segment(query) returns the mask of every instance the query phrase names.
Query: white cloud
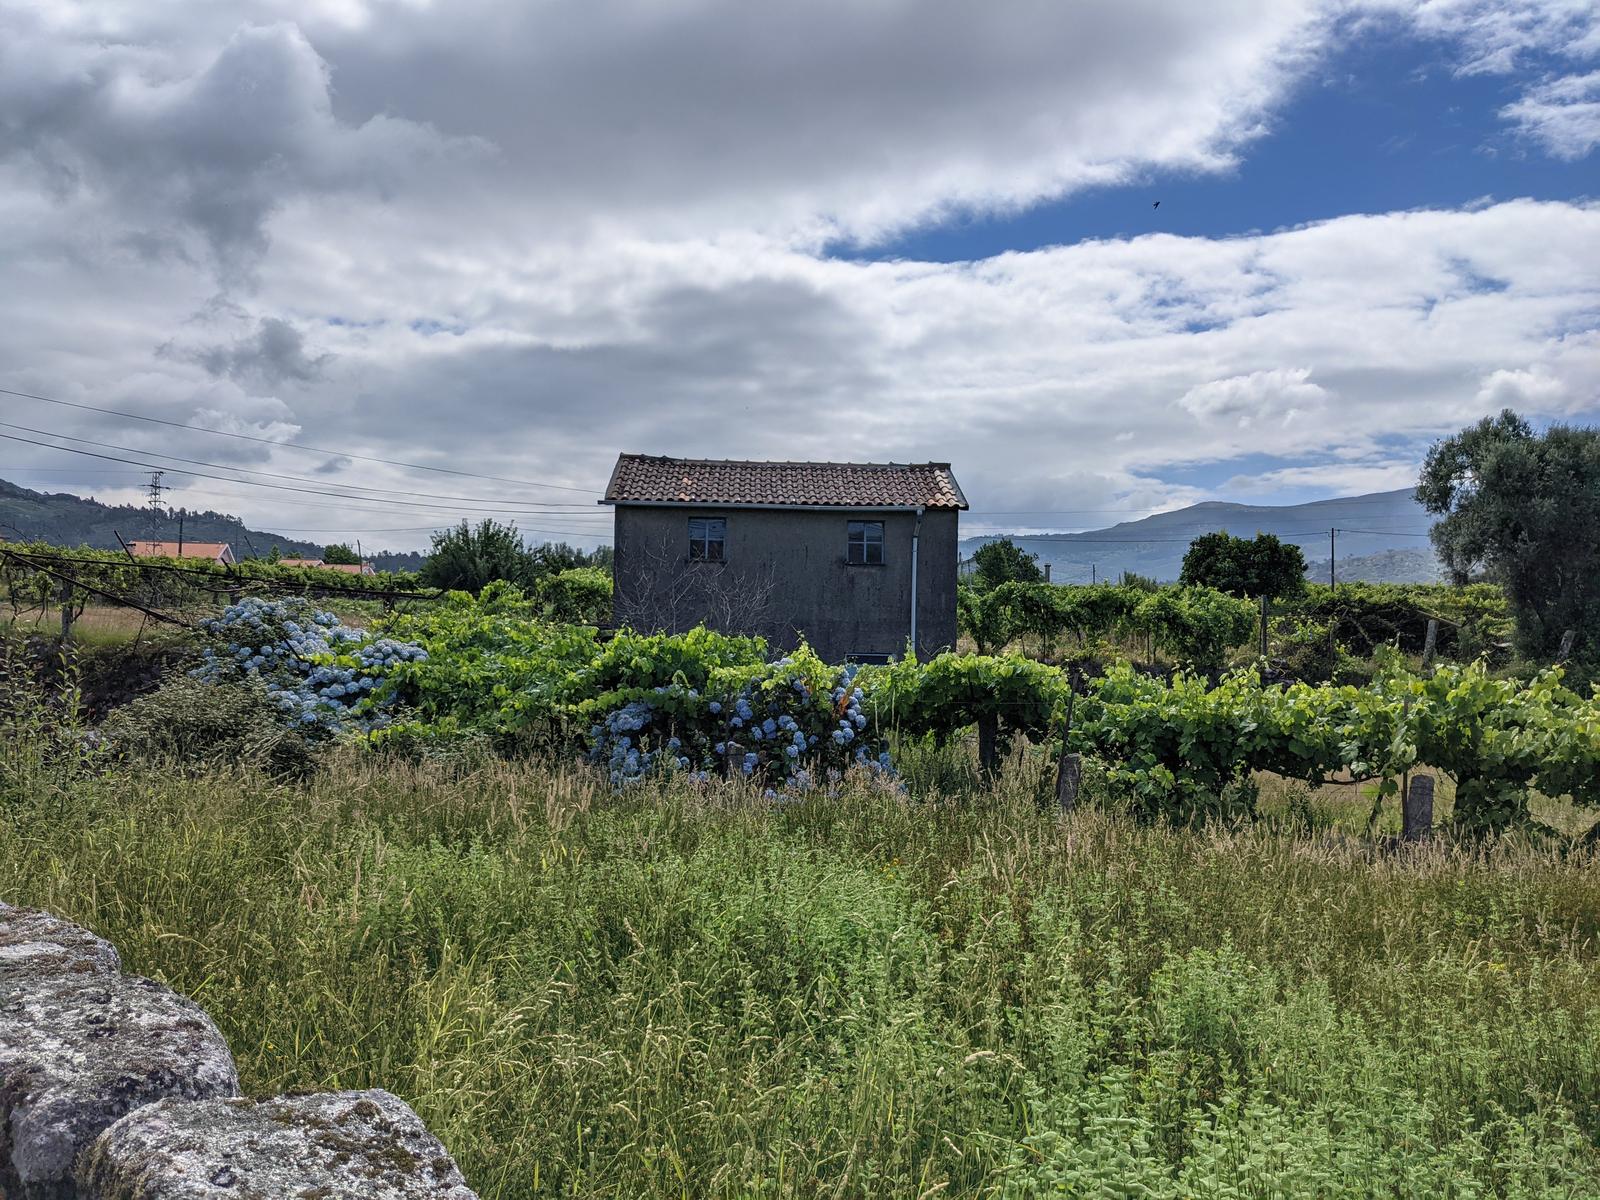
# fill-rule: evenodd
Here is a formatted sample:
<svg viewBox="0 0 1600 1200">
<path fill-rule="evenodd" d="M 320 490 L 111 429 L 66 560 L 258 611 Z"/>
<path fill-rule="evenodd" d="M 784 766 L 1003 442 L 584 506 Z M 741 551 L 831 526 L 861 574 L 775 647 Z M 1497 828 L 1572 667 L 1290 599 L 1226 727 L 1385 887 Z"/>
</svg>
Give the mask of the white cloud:
<svg viewBox="0 0 1600 1200">
<path fill-rule="evenodd" d="M 1600 59 L 1600 7 L 1591 0 L 1353 0 L 1352 12 L 1401 14 L 1420 34 L 1442 40 L 1454 50 L 1459 74 L 1509 75 L 1532 64 L 1581 64 Z M 1541 146 L 1548 154 L 1569 162 L 1586 156 L 1600 141 L 1600 73 L 1565 73 L 1560 69 L 1519 87 L 1519 98 L 1503 107 L 1500 114 L 1521 135 Z"/>
<path fill-rule="evenodd" d="M 1460 69 L 1465 73 L 1508 73 L 1530 54 L 1555 54 L 1579 59 L 1600 53 L 1600 18 L 1590 0 L 1371 0 L 1367 3 L 1357 0 L 1357 8 L 1398 10 L 1407 13 L 1421 33 L 1452 41 L 1460 50 Z"/>
<path fill-rule="evenodd" d="M 1 107 L 15 106 L 9 142 L 66 190 L 113 184 L 198 230 L 216 246 L 258 249 L 264 219 L 289 197 L 363 187 L 387 195 L 435 190 L 433 216 L 471 221 L 519 245 L 594 229 L 672 238 L 743 228 L 812 243 L 831 235 L 868 239 L 953 208 L 1005 209 L 1151 168 L 1220 169 L 1252 137 L 1319 37 L 1313 0 L 1222 0 L 1202 6 L 1174 6 L 1162 0 L 1021 1 L 997 7 L 894 0 L 823 0 L 795 8 L 719 0 L 664 6 L 651 0 L 554 6 L 463 0 L 450 4 L 215 4 L 185 11 L 120 3 L 0 18 Z"/>
<path fill-rule="evenodd" d="M 197 6 L 116 4 L 0 9 L 0 386 L 332 448 L 349 457 L 317 485 L 346 480 L 421 492 L 416 509 L 178 480 L 186 495 L 286 527 L 404 527 L 453 519 L 448 495 L 492 496 L 534 530 L 601 532 L 607 518 L 575 493 L 411 474 L 352 456 L 418 461 L 570 486 L 599 487 L 618 449 L 756 457 L 950 458 L 978 508 L 1017 512 L 1016 526 L 1090 527 L 1206 494 L 1195 468 L 1265 454 L 1337 487 L 1405 472 L 1409 448 L 1510 401 L 1533 415 L 1571 415 L 1600 385 L 1600 207 L 1523 201 L 1458 211 L 1374 214 L 1230 240 L 1136 235 L 953 264 L 839 261 L 816 253 L 827 236 L 871 237 L 957 206 L 1011 208 L 1091 182 L 1159 169 L 1222 169 L 1248 144 L 1347 9 L 1251 0 L 1196 6 L 1132 0 L 980 6 L 834 0 L 793 10 L 721 0 L 672 5 L 296 4 L 266 0 Z M 153 451 L 310 476 L 329 459 L 4 399 L 5 419 Z M 1486 6 L 1425 5 L 1426 21 L 1468 47 L 1508 45 Z M 9 462 L 58 466 L 67 456 L 10 444 Z M 1314 478 L 1269 472 L 1236 487 L 1297 486 Z M 1524 41 L 1577 36 L 1559 22 L 1533 23 Z M 420 533 L 371 539 L 423 545 Z"/>
<path fill-rule="evenodd" d="M 1568 392 L 1566 383 L 1552 374 L 1547 367 L 1520 370 L 1504 369 L 1495 370 L 1484 378 L 1476 397 L 1477 405 L 1487 411 L 1497 410 L 1506 407 L 1525 408 L 1544 413 L 1560 412 Z"/>
<path fill-rule="evenodd" d="M 1277 419 L 1286 424 L 1303 415 L 1306 409 L 1320 406 L 1329 398 L 1327 390 L 1309 380 L 1310 368 L 1270 368 L 1208 382 L 1189 389 L 1178 401 L 1178 405 L 1199 419 L 1220 417 L 1236 418 L 1239 428 L 1245 428 L 1263 418 Z"/>
<path fill-rule="evenodd" d="M 302 427 L 296 439 L 357 454 L 460 465 L 488 474 L 598 488 L 618 449 L 737 457 L 951 459 L 978 510 L 1029 513 L 990 524 L 1072 528 L 1105 525 L 1131 511 L 1194 498 L 1202 489 L 1162 480 L 1177 467 L 1267 454 L 1301 466 L 1227 482 L 1226 488 L 1402 486 L 1407 454 L 1378 453 L 1379 436 L 1419 448 L 1509 400 L 1530 416 L 1561 415 L 1600 392 L 1600 285 L 1586 264 L 1600 259 L 1600 206 L 1517 202 L 1469 211 L 1350 217 L 1281 233 L 1223 241 L 1165 236 L 1087 243 L 967 264 L 826 261 L 766 244 L 632 243 L 512 264 L 485 253 L 437 262 L 429 246 L 399 247 L 384 228 L 313 225 L 311 212 L 286 211 L 279 238 L 298 252 L 272 254 L 249 311 L 198 311 L 182 293 L 158 304 L 137 301 L 152 266 L 128 259 L 106 274 L 50 280 L 57 293 L 96 298 L 45 340 L 94 350 L 8 377 L 22 388 L 215 424 L 215 412 L 240 412 L 257 428 L 279 421 Z M 267 396 L 251 373 L 212 375 L 200 361 L 149 352 L 176 325 L 196 344 L 249 349 L 260 344 L 257 311 L 288 312 L 318 370 Z M 580 496 L 466 480 L 442 490 L 438 481 L 360 462 L 337 478 L 437 493 L 503 496 L 525 526 L 569 535 L 606 526 Z M 283 525 L 393 528 L 452 518 L 450 511 L 390 509 L 258 492 L 247 511 Z M 302 475 L 322 460 L 191 435 L 127 428 L 127 443 L 220 462 L 220 454 Z M 36 326 L 0 321 L 0 357 L 19 362 Z M 1185 297 L 1182 314 L 1138 302 L 1153 291 Z M 202 481 L 196 495 L 250 495 L 249 489 Z M 61 412 L 31 412 L 52 427 L 80 433 Z M 338 251 L 339 270 L 325 270 L 323 238 Z M 1471 287 L 1466 278 L 1496 278 L 1497 290 Z"/>
<path fill-rule="evenodd" d="M 1562 77 L 1529 89 L 1522 97 L 1502 110 L 1502 116 L 1514 123 L 1522 134 L 1537 141 L 1554 157 L 1569 161 L 1586 157 L 1600 142 L 1600 70 L 1586 74 Z"/>
<path fill-rule="evenodd" d="M 1222 483 L 1223 492 L 1239 495 L 1272 494 L 1288 489 L 1313 489 L 1334 496 L 1398 490 L 1415 486 L 1418 474 L 1417 463 L 1408 459 L 1378 463 L 1358 464 L 1332 463 L 1284 468 L 1255 475 L 1236 475 Z"/>
</svg>

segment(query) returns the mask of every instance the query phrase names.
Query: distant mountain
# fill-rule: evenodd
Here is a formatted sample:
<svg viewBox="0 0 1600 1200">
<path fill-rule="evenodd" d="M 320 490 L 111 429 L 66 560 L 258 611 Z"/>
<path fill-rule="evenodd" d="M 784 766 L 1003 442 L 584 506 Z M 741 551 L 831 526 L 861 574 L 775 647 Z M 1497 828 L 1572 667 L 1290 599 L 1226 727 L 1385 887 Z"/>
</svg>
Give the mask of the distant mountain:
<svg viewBox="0 0 1600 1200">
<path fill-rule="evenodd" d="M 1443 567 L 1430 546 L 1381 551 L 1374 554 L 1339 558 L 1335 577 L 1340 582 L 1400 583 L 1442 583 L 1446 577 Z M 1308 561 L 1306 577 L 1315 582 L 1327 582 L 1330 577 L 1328 560 Z"/>
<path fill-rule="evenodd" d="M 125 505 L 111 506 L 70 494 L 37 492 L 0 480 L 0 535 L 10 540 L 41 541 L 65 547 L 87 546 L 113 550 L 120 549 L 117 534 L 126 539 L 176 540 L 180 532 L 186 541 L 228 542 L 238 558 L 266 557 L 275 545 L 284 556 L 321 556 L 323 545 L 247 528 L 239 518 L 224 513 L 167 509 L 155 514 L 147 507 Z"/>
<path fill-rule="evenodd" d="M 1247 538 L 1264 531 L 1301 546 L 1309 561 L 1320 557 L 1325 577 L 1331 529 L 1336 529 L 1335 548 L 1341 568 L 1347 558 L 1364 559 L 1390 551 L 1408 551 L 1427 548 L 1426 534 L 1435 519 L 1416 502 L 1412 488 L 1285 506 L 1249 505 L 1225 502 L 1206 502 L 1099 530 L 1079 533 L 1010 535 L 1013 541 L 1051 567 L 1054 582 L 1075 582 L 1115 578 L 1127 570 L 1164 581 L 1177 579 L 1188 544 L 1201 534 L 1221 530 Z M 1005 535 L 963 539 L 960 552 L 965 559 L 980 545 Z"/>
</svg>

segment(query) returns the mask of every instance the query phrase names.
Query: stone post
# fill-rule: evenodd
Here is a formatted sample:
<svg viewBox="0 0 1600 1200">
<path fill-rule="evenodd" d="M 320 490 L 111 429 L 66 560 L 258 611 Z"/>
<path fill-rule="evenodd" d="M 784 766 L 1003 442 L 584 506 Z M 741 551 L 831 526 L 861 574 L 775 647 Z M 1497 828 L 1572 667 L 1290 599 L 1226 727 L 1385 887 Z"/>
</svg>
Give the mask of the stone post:
<svg viewBox="0 0 1600 1200">
<path fill-rule="evenodd" d="M 1081 782 L 1082 770 L 1081 756 L 1076 753 L 1064 753 L 1059 761 L 1056 791 L 1060 811 L 1064 814 L 1074 810 Z"/>
<path fill-rule="evenodd" d="M 1411 777 L 1408 790 L 1403 799 L 1403 841 L 1418 842 L 1426 840 L 1430 837 L 1433 823 L 1434 778 L 1430 775 L 1420 774 Z"/>
</svg>

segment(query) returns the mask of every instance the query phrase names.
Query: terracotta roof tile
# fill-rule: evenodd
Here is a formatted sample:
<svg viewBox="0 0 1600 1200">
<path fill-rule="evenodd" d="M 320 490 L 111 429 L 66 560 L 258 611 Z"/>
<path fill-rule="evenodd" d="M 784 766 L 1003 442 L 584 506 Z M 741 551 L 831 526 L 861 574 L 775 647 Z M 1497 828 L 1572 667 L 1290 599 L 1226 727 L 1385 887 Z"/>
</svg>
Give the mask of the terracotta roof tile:
<svg viewBox="0 0 1600 1200">
<path fill-rule="evenodd" d="M 618 460 L 605 495 L 605 503 L 650 503 L 862 507 L 913 506 L 947 509 L 967 509 L 967 502 L 947 463 L 843 463 L 698 460 L 622 453 Z"/>
<path fill-rule="evenodd" d="M 215 558 L 232 551 L 229 543 L 209 542 L 187 540 L 182 543 L 175 541 L 158 541 L 136 540 L 129 543 L 129 547 L 134 557 L 156 557 Z"/>
</svg>

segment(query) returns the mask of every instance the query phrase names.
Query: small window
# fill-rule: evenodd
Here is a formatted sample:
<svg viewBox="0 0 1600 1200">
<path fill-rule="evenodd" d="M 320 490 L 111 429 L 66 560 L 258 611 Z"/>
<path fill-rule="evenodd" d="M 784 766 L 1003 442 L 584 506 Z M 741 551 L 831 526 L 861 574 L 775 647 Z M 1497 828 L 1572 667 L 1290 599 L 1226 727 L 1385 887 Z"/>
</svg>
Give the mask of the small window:
<svg viewBox="0 0 1600 1200">
<path fill-rule="evenodd" d="M 725 557 L 726 520 L 722 518 L 690 518 L 689 523 L 689 560 L 694 561 L 722 562 Z"/>
<path fill-rule="evenodd" d="M 887 653 L 855 652 L 846 655 L 846 662 L 865 665 L 887 665 L 891 660 L 891 655 Z"/>
<path fill-rule="evenodd" d="M 880 521 L 849 521 L 848 525 L 846 562 L 851 564 L 862 565 L 878 565 L 884 563 L 884 524 Z"/>
</svg>

